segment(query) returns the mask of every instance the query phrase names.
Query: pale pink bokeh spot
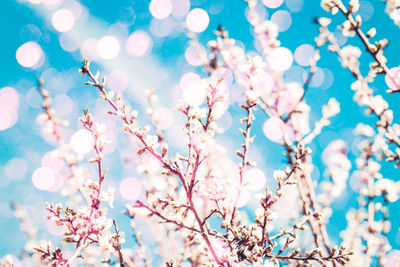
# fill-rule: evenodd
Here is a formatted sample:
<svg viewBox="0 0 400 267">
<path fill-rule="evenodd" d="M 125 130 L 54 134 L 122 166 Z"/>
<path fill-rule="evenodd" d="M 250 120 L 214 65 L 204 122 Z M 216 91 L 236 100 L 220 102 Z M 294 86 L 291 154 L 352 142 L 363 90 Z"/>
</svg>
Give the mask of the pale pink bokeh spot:
<svg viewBox="0 0 400 267">
<path fill-rule="evenodd" d="M 199 8 L 195 8 L 189 12 L 186 18 L 186 24 L 189 30 L 198 33 L 202 32 L 207 28 L 210 21 L 210 19 L 208 13 L 204 10 Z"/>
<path fill-rule="evenodd" d="M 288 48 L 282 47 L 278 47 L 272 51 L 269 58 L 269 62 L 270 66 L 274 71 L 278 71 L 282 72 L 287 70 L 288 69 L 289 69 L 293 62 L 293 57 L 292 53 Z"/>
<path fill-rule="evenodd" d="M 68 5 L 69 10 L 72 12 L 75 18 L 76 19 L 80 18 L 84 10 L 84 9 L 81 4 L 77 1 L 74 0 L 74 1 L 69 2 Z"/>
<path fill-rule="evenodd" d="M 97 49 L 98 41 L 99 40 L 93 39 L 86 39 L 82 44 L 80 48 L 80 52 L 82 56 L 87 58 L 90 60 L 96 60 L 99 58 L 99 54 Z"/>
<path fill-rule="evenodd" d="M 42 59 L 43 59 L 44 55 L 42 48 L 36 42 L 30 41 L 25 43 L 18 48 L 16 52 L 16 58 L 18 63 L 22 66 L 27 68 L 31 68 L 36 69 L 34 68 L 40 67 Z"/>
<path fill-rule="evenodd" d="M 294 110 L 297 106 L 298 105 L 304 91 L 303 87 L 298 83 L 287 83 L 285 89 L 278 92 L 278 93 L 279 94 L 277 107 L 279 114 L 288 113 Z"/>
<path fill-rule="evenodd" d="M 190 1 L 188 0 L 171 0 L 173 8 L 172 11 L 172 15 L 176 17 L 184 17 L 190 9 Z"/>
<path fill-rule="evenodd" d="M 168 144 L 178 149 L 183 149 L 187 148 L 187 142 L 189 141 L 187 135 L 181 128 L 182 127 L 177 127 L 178 122 L 177 124 L 176 120 L 179 120 L 179 117 L 176 117 L 175 123 L 168 129 L 167 129 L 165 134 L 167 141 L 168 139 Z"/>
<path fill-rule="evenodd" d="M 180 80 L 179 85 L 182 91 L 183 92 L 185 88 L 186 88 L 194 84 L 202 84 L 202 82 L 201 78 L 197 73 L 189 72 L 183 75 Z"/>
<path fill-rule="evenodd" d="M 45 6 L 49 9 L 55 9 L 57 8 L 62 4 L 63 0 L 44 0 L 42 1 Z"/>
<path fill-rule="evenodd" d="M 311 81 L 309 85 L 314 88 L 321 86 L 323 84 L 325 77 L 325 73 L 323 69 L 319 68 L 318 68 L 316 72 L 313 75 Z M 308 77 L 308 74 L 304 73 L 303 76 L 303 80 L 306 81 Z"/>
<path fill-rule="evenodd" d="M 42 157 L 41 164 L 44 167 L 46 167 L 53 170 L 55 174 L 61 171 L 64 165 L 64 161 L 57 157 L 56 153 L 53 151 L 49 151 Z"/>
<path fill-rule="evenodd" d="M 282 120 L 278 118 L 274 117 L 266 120 L 263 126 L 263 131 L 265 136 L 272 141 L 278 143 L 282 143 L 286 134 L 288 134 L 288 128 Z"/>
<path fill-rule="evenodd" d="M 0 107 L 0 115 L 1 113 L 0 120 L 0 131 L 6 130 L 7 129 L 13 126 L 16 123 L 13 123 L 13 110 L 7 107 Z"/>
<path fill-rule="evenodd" d="M 55 192 L 59 190 L 63 187 L 65 180 L 65 176 L 60 173 L 54 173 L 54 181 L 51 187 L 46 190 L 50 192 Z"/>
<path fill-rule="evenodd" d="M 152 16 L 157 19 L 162 19 L 166 18 L 171 14 L 173 7 L 172 2 L 169 0 L 152 0 L 149 5 L 149 9 Z"/>
<path fill-rule="evenodd" d="M 304 0 L 286 0 L 285 3 L 291 13 L 295 13 L 300 12 L 303 6 L 304 2 Z"/>
<path fill-rule="evenodd" d="M 153 35 L 162 38 L 168 36 L 174 33 L 174 29 L 177 24 L 176 23 L 174 20 L 168 17 L 168 18 L 160 20 L 161 19 L 153 19 L 150 24 L 150 30 Z"/>
<path fill-rule="evenodd" d="M 46 220 L 46 227 L 48 231 L 52 234 L 56 236 L 63 236 L 66 230 L 65 226 L 57 226 L 54 222 L 50 220 Z"/>
<path fill-rule="evenodd" d="M 18 118 L 19 96 L 17 92 L 14 88 L 10 87 L 5 87 L 1 89 L 0 90 L 0 115 L 1 113 L 0 120 L 0 131 L 5 130 L 13 126 L 17 122 Z"/>
<path fill-rule="evenodd" d="M 266 7 L 271 8 L 277 8 L 283 4 L 284 0 L 262 0 L 263 3 Z"/>
<path fill-rule="evenodd" d="M 279 10 L 275 12 L 274 12 L 271 17 L 270 20 L 278 25 L 279 31 L 282 32 L 287 31 L 290 27 L 292 24 L 292 18 L 289 12 L 285 10 Z"/>
<path fill-rule="evenodd" d="M 348 146 L 347 146 L 346 142 L 341 139 L 337 139 L 329 143 L 329 144 L 324 150 L 322 154 L 322 159 L 325 164 L 329 166 L 333 164 L 340 165 L 340 162 L 333 162 L 333 160 L 336 160 L 341 158 L 333 156 L 337 154 L 342 155 L 346 155 L 348 150 Z"/>
<path fill-rule="evenodd" d="M 119 190 L 122 197 L 127 200 L 137 200 L 140 195 L 142 188 L 142 186 L 139 180 L 135 178 L 129 177 L 122 180 L 119 187 Z"/>
<path fill-rule="evenodd" d="M 52 188 L 55 182 L 55 176 L 54 171 L 46 167 L 40 167 L 35 170 L 32 175 L 32 181 L 35 187 L 41 190 L 48 191 Z"/>
<path fill-rule="evenodd" d="M 398 67 L 393 67 L 395 68 L 391 68 L 387 74 L 385 76 L 385 81 L 389 88 L 393 90 L 400 90 L 400 68 Z"/>
<path fill-rule="evenodd" d="M 266 177 L 264 173 L 261 169 L 257 168 L 251 168 L 245 172 L 244 179 L 246 187 L 251 191 L 256 192 L 263 190 L 266 182 Z"/>
<path fill-rule="evenodd" d="M 320 86 L 320 89 L 326 89 L 331 87 L 333 83 L 334 79 L 334 75 L 332 71 L 331 70 L 327 68 L 323 68 L 324 78 L 323 82 Z"/>
<path fill-rule="evenodd" d="M 119 42 L 117 38 L 111 35 L 106 35 L 108 36 L 104 36 L 98 41 L 97 46 L 97 50 L 100 56 L 105 59 L 112 59 L 116 57 L 119 54 L 120 46 Z"/>
<path fill-rule="evenodd" d="M 297 189 L 295 185 L 291 185 L 286 187 L 285 192 L 281 198 L 277 201 L 274 207 L 273 207 L 275 211 L 277 211 L 282 218 L 291 219 L 298 218 L 299 214 L 298 207 L 298 193 Z"/>
<path fill-rule="evenodd" d="M 217 69 L 212 73 L 211 77 L 217 81 L 218 80 L 222 79 L 222 86 L 226 89 L 231 86 L 231 85 L 233 81 L 233 74 L 231 70 L 227 68 L 221 67 L 220 67 Z"/>
<path fill-rule="evenodd" d="M 297 64 L 301 65 L 302 66 L 309 66 L 314 54 L 314 48 L 312 45 L 308 44 L 303 44 L 296 48 L 295 52 L 294 53 L 294 58 Z"/>
<path fill-rule="evenodd" d="M 185 58 L 188 63 L 193 66 L 199 66 L 202 64 L 202 60 L 200 56 L 200 54 L 205 52 L 205 50 L 203 46 L 196 44 L 192 45 L 190 45 L 185 51 Z"/>
<path fill-rule="evenodd" d="M 106 82 L 109 88 L 113 91 L 119 93 L 125 91 L 128 86 L 129 82 L 129 78 L 125 71 L 118 70 L 114 70 L 109 74 Z"/>
<path fill-rule="evenodd" d="M 239 196 L 237 203 L 237 207 L 239 208 L 243 207 L 248 203 L 250 195 L 248 190 L 242 188 L 242 189 Z"/>
<path fill-rule="evenodd" d="M 20 158 L 13 158 L 8 161 L 4 167 L 4 172 L 9 179 L 12 180 L 18 180 L 24 178 L 25 175 L 27 171 L 28 166 L 25 160 Z"/>
<path fill-rule="evenodd" d="M 128 38 L 125 44 L 125 47 L 126 51 L 130 56 L 135 57 L 140 57 L 144 55 L 150 51 L 152 47 L 152 40 L 150 36 L 145 32 L 140 30 L 132 33 Z"/>
<path fill-rule="evenodd" d="M 53 106 L 59 116 L 66 116 L 72 112 L 74 104 L 70 97 L 69 96 L 64 94 L 60 94 L 55 97 L 53 101 Z"/>
<path fill-rule="evenodd" d="M 228 130 L 232 125 L 233 119 L 230 113 L 229 112 L 225 112 L 218 120 L 218 126 L 224 131 Z"/>
<path fill-rule="evenodd" d="M 366 187 L 366 181 L 368 181 L 369 175 L 366 171 L 356 170 L 354 171 L 353 171 L 350 177 L 349 182 L 350 187 L 354 190 L 352 191 L 359 192 L 362 188 Z"/>
<path fill-rule="evenodd" d="M 250 83 L 254 90 L 258 91 L 261 95 L 267 95 L 271 92 L 275 85 L 274 86 L 274 81 L 272 77 L 268 72 L 262 71 L 257 73 L 256 73 L 250 77 Z"/>
<path fill-rule="evenodd" d="M 17 92 L 14 88 L 10 87 L 4 87 L 0 89 L 0 107 L 4 107 L 7 106 L 14 109 L 15 110 L 17 110 L 19 105 L 19 96 Z"/>
<path fill-rule="evenodd" d="M 32 4 L 40 4 L 42 1 L 43 0 L 27 0 Z"/>
<path fill-rule="evenodd" d="M 160 129 L 168 129 L 172 124 L 174 120 L 174 116 L 172 112 L 169 108 L 165 108 L 161 107 L 154 110 L 152 118 L 153 123 Z"/>
<path fill-rule="evenodd" d="M 71 32 L 73 31 L 66 33 L 62 33 L 59 39 L 60 46 L 66 51 L 69 52 L 73 52 L 79 49 L 81 41 L 79 35 L 75 32 Z"/>
<path fill-rule="evenodd" d="M 359 1 L 359 6 L 360 4 L 358 11 L 354 14 L 356 15 L 360 15 L 362 19 L 362 21 L 367 21 L 371 19 L 373 17 L 374 13 L 374 5 L 368 1 Z"/>
<path fill-rule="evenodd" d="M 79 130 L 73 134 L 71 138 L 70 143 L 72 150 L 79 154 L 85 154 L 89 152 L 93 149 L 93 138 L 91 134 L 88 130 L 84 129 L 80 130 Z"/>
<path fill-rule="evenodd" d="M 63 8 L 54 12 L 52 16 L 52 24 L 55 29 L 60 32 L 66 32 L 70 31 L 73 27 L 75 23 L 75 17 L 73 13 L 68 9 Z"/>
<path fill-rule="evenodd" d="M 188 105 L 193 106 L 200 106 L 203 102 L 205 100 L 206 94 L 205 88 L 202 85 L 198 84 L 193 84 L 189 86 L 185 88 L 184 88 L 182 97 Z"/>
</svg>

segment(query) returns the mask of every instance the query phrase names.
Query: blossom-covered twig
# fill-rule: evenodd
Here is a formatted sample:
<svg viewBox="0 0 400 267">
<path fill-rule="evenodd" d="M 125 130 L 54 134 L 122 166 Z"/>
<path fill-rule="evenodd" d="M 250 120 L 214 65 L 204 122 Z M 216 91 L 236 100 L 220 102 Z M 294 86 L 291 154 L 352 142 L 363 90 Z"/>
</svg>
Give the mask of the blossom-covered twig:
<svg viewBox="0 0 400 267">
<path fill-rule="evenodd" d="M 105 92 L 105 79 L 101 85 L 98 81 L 98 75 L 94 76 L 89 68 L 90 63 L 86 58 L 79 73 L 83 74 L 87 74 L 92 81 L 86 83 L 99 89 L 101 97 L 109 103 L 114 111 L 110 113 L 119 117 L 124 123 L 124 130 L 135 135 L 143 145 L 143 150 L 147 150 L 149 152 L 158 160 L 159 160 L 163 167 L 178 177 L 184 189 L 187 196 L 191 212 L 192 212 L 198 224 L 201 235 L 205 241 L 216 263 L 220 265 L 224 264 L 223 260 L 221 261 L 215 251 L 209 238 L 209 234 L 206 230 L 202 220 L 199 215 L 194 204 L 193 199 L 192 189 L 194 185 L 196 169 L 199 163 L 199 155 L 197 152 L 197 157 L 192 174 L 192 178 L 189 183 L 186 181 L 185 176 L 177 165 L 173 166 L 166 158 L 166 151 L 162 151 L 162 154 L 158 154 L 155 150 L 155 143 L 151 144 L 145 137 L 147 130 L 141 129 L 137 129 L 133 124 L 136 117 L 131 115 L 128 119 L 126 112 L 125 104 L 119 103 L 123 106 L 120 108 L 111 98 L 110 93 Z"/>
<path fill-rule="evenodd" d="M 347 9 L 341 0 L 321 0 L 321 6 L 325 9 L 335 14 L 336 14 L 338 10 L 345 16 L 346 20 L 343 25 L 343 31 L 348 35 L 354 35 L 354 31 L 364 45 L 366 50 L 374 59 L 377 65 L 377 73 L 384 73 L 390 79 L 392 83 L 396 85 L 396 88 L 400 88 L 395 78 L 389 73 L 389 69 L 386 64 L 387 60 L 383 53 L 383 49 L 388 45 L 388 40 L 384 39 L 377 41 L 376 44 L 370 44 L 369 38 L 374 36 L 376 32 L 375 28 L 373 28 L 366 34 L 362 31 L 360 27 L 362 23 L 362 19 L 360 15 L 353 16 L 354 13 L 358 11 L 359 7 L 359 0 L 351 0 Z M 392 90 L 389 90 L 386 92 L 393 93 L 400 91 L 400 89 L 396 89 Z"/>
<path fill-rule="evenodd" d="M 64 162 L 68 167 L 70 173 L 67 180 L 71 182 L 73 187 L 77 189 L 72 190 L 72 192 L 68 192 L 68 194 L 73 194 L 75 190 L 78 190 L 88 205 L 90 203 L 90 199 L 85 190 L 81 181 L 76 177 L 79 177 L 79 171 L 77 167 L 78 162 L 81 160 L 79 156 L 73 154 L 70 150 L 68 146 L 65 142 L 60 130 L 60 126 L 65 126 L 69 123 L 57 117 L 55 110 L 51 106 L 52 100 L 49 91 L 44 88 L 44 83 L 42 79 L 38 79 L 38 90 L 43 99 L 42 105 L 43 113 L 39 115 L 37 119 L 39 122 L 44 124 L 44 132 L 55 138 L 58 148 L 56 151 L 56 156 Z"/>
<path fill-rule="evenodd" d="M 65 226 L 64 241 L 68 243 L 75 243 L 75 249 L 72 255 L 67 259 L 63 257 L 60 249 L 56 248 L 53 253 L 49 245 L 46 250 L 37 247 L 36 251 L 41 254 L 43 261 L 52 262 L 56 261 L 56 266 L 69 266 L 80 256 L 82 251 L 92 243 L 98 243 L 102 250 L 107 253 L 117 252 L 119 257 L 120 251 L 116 251 L 114 247 L 119 247 L 121 240 L 119 231 L 117 237 L 111 236 L 107 229 L 112 225 L 106 220 L 106 210 L 100 208 L 100 202 L 106 200 L 112 205 L 113 197 L 113 190 L 106 192 L 102 189 L 105 174 L 102 168 L 102 161 L 103 157 L 102 153 L 104 146 L 108 141 L 103 134 L 104 127 L 100 125 L 95 125 L 92 117 L 85 109 L 84 116 L 81 121 L 84 127 L 91 133 L 93 140 L 93 145 L 96 155 L 90 162 L 96 162 L 98 166 L 98 182 L 87 182 L 85 189 L 91 201 L 88 207 L 75 210 L 68 207 L 63 211 L 62 205 L 46 204 L 46 208 L 50 213 L 49 219 L 56 223 L 59 226 Z M 113 245 L 115 238 L 118 238 L 118 245 Z"/>
</svg>

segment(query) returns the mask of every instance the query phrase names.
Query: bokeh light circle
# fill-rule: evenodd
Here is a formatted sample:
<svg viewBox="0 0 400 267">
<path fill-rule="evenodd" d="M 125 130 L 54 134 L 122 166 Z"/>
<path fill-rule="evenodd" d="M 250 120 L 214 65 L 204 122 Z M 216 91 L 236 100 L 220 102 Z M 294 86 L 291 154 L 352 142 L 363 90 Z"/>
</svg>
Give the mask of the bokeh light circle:
<svg viewBox="0 0 400 267">
<path fill-rule="evenodd" d="M 287 127 L 283 121 L 281 119 L 273 117 L 266 120 L 263 126 L 263 131 L 265 136 L 272 141 L 277 143 L 281 143 L 283 142 Z"/>
<path fill-rule="evenodd" d="M 395 68 L 391 68 L 385 76 L 385 81 L 388 87 L 393 90 L 400 90 L 400 68 L 398 67 L 393 67 Z"/>
<path fill-rule="evenodd" d="M 293 57 L 292 53 L 288 48 L 282 47 L 278 47 L 272 51 L 270 55 L 269 62 L 271 68 L 276 71 L 285 71 L 290 68 L 293 62 Z"/>
<path fill-rule="evenodd" d="M 248 203 L 250 196 L 249 191 L 246 189 L 242 189 L 239 196 L 237 203 L 237 207 L 239 208 L 243 207 Z"/>
<path fill-rule="evenodd" d="M 190 1 L 188 0 L 172 0 L 173 9 L 172 10 L 172 15 L 176 17 L 183 17 L 187 14 L 190 9 Z"/>
<path fill-rule="evenodd" d="M 270 20 L 278 25 L 278 28 L 280 32 L 283 32 L 289 29 L 292 24 L 292 18 L 289 12 L 285 10 L 279 10 L 272 14 L 272 15 Z"/>
<path fill-rule="evenodd" d="M 72 109 L 73 111 L 74 104 L 72 100 L 69 96 L 64 94 L 60 94 L 55 97 L 53 101 L 53 107 L 55 108 L 56 112 L 59 116 L 66 116 L 71 113 Z"/>
<path fill-rule="evenodd" d="M 7 106 L 16 110 L 18 108 L 19 104 L 19 97 L 18 93 L 14 88 L 10 87 L 4 87 L 0 89 L 0 106 L 3 107 Z"/>
<path fill-rule="evenodd" d="M 63 0 L 43 0 L 43 4 L 49 9 L 55 9 L 57 8 L 62 4 Z"/>
<path fill-rule="evenodd" d="M 159 20 L 161 19 L 153 19 L 150 24 L 150 30 L 151 32 L 154 36 L 162 38 L 170 35 L 174 33 L 174 29 L 176 25 L 175 21 L 174 20 L 170 18 Z"/>
<path fill-rule="evenodd" d="M 308 44 L 303 44 L 296 48 L 295 52 L 294 53 L 294 58 L 297 64 L 301 65 L 302 66 L 309 66 L 310 64 L 310 62 L 314 54 L 314 48 L 312 45 Z"/>
<path fill-rule="evenodd" d="M 43 156 L 41 160 L 41 165 L 44 167 L 46 167 L 53 170 L 55 174 L 61 171 L 64 165 L 64 163 L 61 159 L 57 157 L 57 155 L 55 151 L 50 151 L 43 155 Z"/>
<path fill-rule="evenodd" d="M 109 35 L 105 36 L 104 36 L 98 41 L 97 48 L 98 52 L 101 57 L 105 59 L 111 59 L 115 58 L 118 54 L 120 49 L 120 45 L 118 40 L 116 37 Z"/>
<path fill-rule="evenodd" d="M 142 31 L 136 31 L 131 34 L 128 38 L 125 44 L 125 47 L 126 51 L 130 56 L 135 57 L 140 57 L 144 55 L 149 51 L 151 50 L 152 44 L 152 40 L 148 34 L 146 32 Z"/>
<path fill-rule="evenodd" d="M 374 8 L 373 4 L 368 1 L 359 1 L 359 8 L 355 15 L 360 15 L 362 19 L 362 21 L 366 21 L 370 20 L 373 16 L 374 12 Z"/>
<path fill-rule="evenodd" d="M 152 120 L 155 125 L 160 129 L 163 130 L 163 129 L 167 129 L 172 125 L 174 118 L 174 116 L 171 110 L 170 109 L 161 107 L 154 110 L 153 113 Z"/>
<path fill-rule="evenodd" d="M 128 86 L 129 82 L 129 78 L 125 71 L 118 70 L 114 70 L 109 74 L 106 82 L 109 88 L 113 91 L 119 93 L 125 91 Z"/>
<path fill-rule="evenodd" d="M 80 48 L 80 52 L 82 56 L 87 58 L 90 60 L 96 60 L 99 58 L 99 54 L 97 48 L 98 44 L 98 40 L 94 39 L 87 39 L 82 43 Z"/>
<path fill-rule="evenodd" d="M 191 106 L 198 106 L 202 104 L 206 96 L 206 92 L 204 88 L 201 84 L 191 84 L 191 85 L 185 88 L 184 89 L 183 94 L 182 96 L 186 103 Z"/>
<path fill-rule="evenodd" d="M 323 84 L 325 76 L 324 71 L 324 70 L 320 68 L 319 67 L 313 75 L 311 79 L 310 86 L 311 87 L 315 88 L 321 86 Z M 304 77 L 304 81 L 306 81 L 308 76 L 308 74 L 304 74 L 303 79 Z"/>
<path fill-rule="evenodd" d="M 205 50 L 203 46 L 196 44 L 192 45 L 190 45 L 185 51 L 185 58 L 188 63 L 193 66 L 199 66 L 202 64 L 202 60 L 200 56 L 200 54 L 205 52 Z"/>
<path fill-rule="evenodd" d="M 6 107 L 0 107 L 0 115 L 1 113 L 0 120 L 0 131 L 6 130 L 7 129 L 13 126 L 16 123 L 13 123 L 13 111 L 12 111 Z"/>
<path fill-rule="evenodd" d="M 173 6 L 171 1 L 169 0 L 151 0 L 150 4 L 149 5 L 149 10 L 152 16 L 157 19 L 162 19 L 166 18 L 171 14 Z"/>
<path fill-rule="evenodd" d="M 141 184 L 139 180 L 135 178 L 130 177 L 122 180 L 119 187 L 119 191 L 122 197 L 127 200 L 137 200 L 140 195 L 142 188 Z"/>
<path fill-rule="evenodd" d="M 79 154 L 85 154 L 89 152 L 93 149 L 93 138 L 91 134 L 88 130 L 84 129 L 80 130 L 79 130 L 73 134 L 71 138 L 70 143 L 72 150 Z"/>
<path fill-rule="evenodd" d="M 189 30 L 198 33 L 202 32 L 207 28 L 210 21 L 210 19 L 208 13 L 204 10 L 200 8 L 195 8 L 189 12 L 186 18 L 186 24 Z"/>
<path fill-rule="evenodd" d="M 28 166 L 25 160 L 20 158 L 11 158 L 6 164 L 4 168 L 4 172 L 9 179 L 12 180 L 18 180 L 24 178 L 28 168 Z"/>
<path fill-rule="evenodd" d="M 304 0 L 286 0 L 285 3 L 288 8 L 292 13 L 296 13 L 301 11 L 304 3 Z"/>
<path fill-rule="evenodd" d="M 257 192 L 263 189 L 265 185 L 266 181 L 266 177 L 264 173 L 261 169 L 257 168 L 251 168 L 245 172 L 244 179 L 247 187 L 250 191 Z"/>
<path fill-rule="evenodd" d="M 33 172 L 32 177 L 32 181 L 35 187 L 41 190 L 48 191 L 53 187 L 55 180 L 55 176 L 54 172 L 50 169 L 46 167 L 40 167 Z"/>
<path fill-rule="evenodd" d="M 179 85 L 183 93 L 184 89 L 194 84 L 200 84 L 202 83 L 202 79 L 201 78 L 197 73 L 189 72 L 183 75 L 180 80 Z"/>
<path fill-rule="evenodd" d="M 19 96 L 17 92 L 14 88 L 10 87 L 5 87 L 0 89 L 0 115 L 1 113 L 0 120 L 0 131 L 5 130 L 13 126 L 14 126 L 18 119 Z"/>
<path fill-rule="evenodd" d="M 69 52 L 73 52 L 79 49 L 81 40 L 78 34 L 74 32 L 67 32 L 69 33 L 65 33 L 61 34 L 59 41 L 60 45 L 65 51 Z"/>
<path fill-rule="evenodd" d="M 262 0 L 263 3 L 266 7 L 271 8 L 277 8 L 283 4 L 284 0 Z"/>
<path fill-rule="evenodd" d="M 66 32 L 70 31 L 73 27 L 75 23 L 75 19 L 74 15 L 70 10 L 63 8 L 54 12 L 52 16 L 52 24 L 55 29 L 60 32 Z"/>
<path fill-rule="evenodd" d="M 36 42 L 30 41 L 29 41 L 20 46 L 17 50 L 16 55 L 17 62 L 22 66 L 28 68 L 35 68 L 39 67 L 40 62 L 44 55 L 42 48 Z"/>
</svg>

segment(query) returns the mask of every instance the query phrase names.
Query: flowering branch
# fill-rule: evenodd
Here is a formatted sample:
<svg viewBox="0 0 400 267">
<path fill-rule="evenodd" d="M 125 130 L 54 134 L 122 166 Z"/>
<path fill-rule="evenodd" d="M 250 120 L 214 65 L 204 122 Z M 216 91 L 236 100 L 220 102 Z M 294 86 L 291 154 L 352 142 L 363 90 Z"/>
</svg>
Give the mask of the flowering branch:
<svg viewBox="0 0 400 267">
<path fill-rule="evenodd" d="M 68 167 L 70 174 L 67 178 L 70 180 L 75 177 L 78 176 L 76 168 L 79 158 L 77 155 L 72 155 L 69 153 L 63 138 L 59 129 L 59 126 L 64 126 L 68 125 L 68 123 L 57 117 L 54 109 L 51 108 L 52 98 L 51 100 L 50 93 L 44 87 L 43 80 L 39 79 L 38 82 L 38 90 L 43 99 L 42 105 L 43 113 L 38 116 L 38 120 L 46 125 L 45 126 L 44 131 L 49 134 L 55 138 L 60 151 L 57 155 Z M 90 200 L 82 184 L 78 181 L 76 186 L 79 192 L 87 203 L 89 204 Z"/>
<path fill-rule="evenodd" d="M 395 78 L 389 73 L 389 69 L 386 65 L 387 60 L 383 54 L 383 49 L 388 45 L 388 40 L 384 39 L 377 42 L 375 45 L 370 43 L 369 38 L 373 37 L 377 31 L 373 28 L 366 34 L 362 31 L 360 27 L 362 23 L 362 19 L 360 15 L 357 15 L 354 19 L 353 15 L 359 8 L 359 0 L 354 0 L 350 1 L 348 9 L 345 7 L 341 0 L 324 0 L 320 3 L 326 10 L 331 11 L 334 15 L 338 10 L 346 17 L 346 21 L 343 25 L 344 31 L 350 35 L 355 32 L 364 45 L 367 51 L 374 59 L 377 65 L 377 73 L 384 73 L 390 79 L 392 83 L 396 85 L 396 88 L 400 88 Z M 392 90 L 387 90 L 388 93 L 392 93 L 399 92 L 400 89 L 396 89 Z"/>
<path fill-rule="evenodd" d="M 113 114 L 118 116 L 124 123 L 124 130 L 135 135 L 144 146 L 143 150 L 147 150 L 149 152 L 158 160 L 159 160 L 163 167 L 172 173 L 178 176 L 187 196 L 190 208 L 198 224 L 201 235 L 205 241 L 215 261 L 219 265 L 223 265 L 224 263 L 228 263 L 219 259 L 209 239 L 209 234 L 206 230 L 196 209 L 193 200 L 192 190 L 194 183 L 195 175 L 195 171 L 200 163 L 197 158 L 192 177 L 191 183 L 188 185 L 180 169 L 177 165 L 173 166 L 166 160 L 165 153 L 161 155 L 155 152 L 155 146 L 150 144 L 144 137 L 147 132 L 147 130 L 137 129 L 132 125 L 136 117 L 131 115 L 129 119 L 126 113 L 125 105 L 122 104 L 122 109 L 111 99 L 110 94 L 105 91 L 105 78 L 101 85 L 97 79 L 98 75 L 94 76 L 89 68 L 90 63 L 86 58 L 79 72 L 84 75 L 87 74 L 92 81 L 85 83 L 99 89 L 101 97 L 109 103 L 115 112 Z"/>
</svg>

